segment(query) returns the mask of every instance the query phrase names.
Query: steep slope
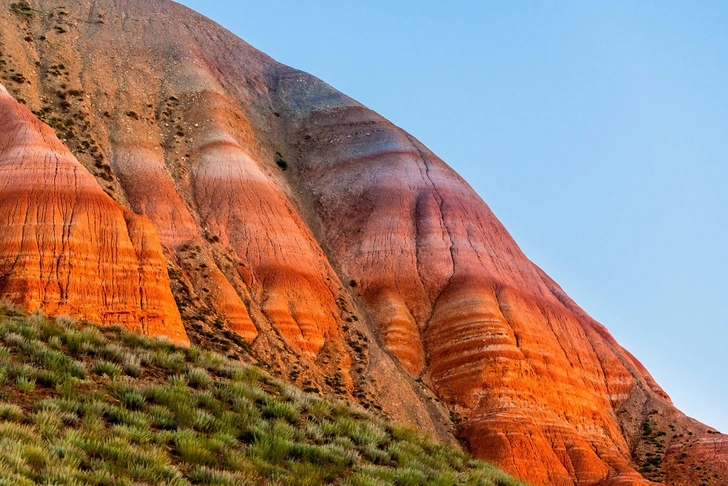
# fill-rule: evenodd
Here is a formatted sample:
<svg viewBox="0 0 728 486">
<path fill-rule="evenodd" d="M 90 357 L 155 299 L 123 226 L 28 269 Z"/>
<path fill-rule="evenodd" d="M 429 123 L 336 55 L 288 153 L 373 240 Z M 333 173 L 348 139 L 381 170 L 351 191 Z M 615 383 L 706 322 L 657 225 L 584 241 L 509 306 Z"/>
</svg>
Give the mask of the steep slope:
<svg viewBox="0 0 728 486">
<path fill-rule="evenodd" d="M 58 140 L 51 129 L 40 122 L 24 107 L 12 98 L 0 84 L 0 228 L 0 295 L 29 309 L 81 317 L 109 325 L 116 324 L 152 336 L 164 335 L 178 343 L 189 343 L 169 287 L 162 250 L 151 224 L 121 207 L 102 191 L 94 179 Z"/>
<path fill-rule="evenodd" d="M 721 484 L 728 475 L 726 437 L 682 415 L 641 365 L 526 257 L 481 199 L 446 164 L 406 133 L 314 77 L 278 64 L 213 23 L 169 1 L 115 0 L 80 1 L 67 6 L 48 0 L 17 10 L 5 1 L 0 16 L 1 69 L 13 93 L 53 127 L 113 199 L 154 223 L 169 261 L 171 285 L 192 341 L 236 350 L 235 334 L 251 344 L 253 353 L 300 385 L 342 395 L 450 441 L 453 433 L 471 451 L 536 484 L 649 484 L 647 478 L 671 484 Z"/>
</svg>

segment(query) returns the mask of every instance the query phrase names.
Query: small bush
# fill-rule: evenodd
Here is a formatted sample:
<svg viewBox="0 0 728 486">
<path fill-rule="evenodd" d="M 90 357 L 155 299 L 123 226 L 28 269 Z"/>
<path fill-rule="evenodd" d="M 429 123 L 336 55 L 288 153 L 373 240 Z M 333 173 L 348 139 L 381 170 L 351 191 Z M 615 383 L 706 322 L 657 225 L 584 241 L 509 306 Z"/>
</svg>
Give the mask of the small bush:
<svg viewBox="0 0 728 486">
<path fill-rule="evenodd" d="M 280 437 L 268 435 L 262 435 L 256 439 L 254 443 L 249 446 L 248 453 L 251 457 L 274 464 L 279 464 L 288 459 L 291 452 L 292 443 L 290 441 Z"/>
<path fill-rule="evenodd" d="M 180 373 L 185 369 L 186 361 L 184 354 L 177 352 L 171 352 L 167 349 L 159 349 L 156 354 L 155 357 L 157 365 L 163 368 L 170 373 Z"/>
<path fill-rule="evenodd" d="M 208 412 L 198 409 L 194 411 L 195 415 L 194 422 L 194 429 L 203 432 L 213 432 L 216 428 L 216 421 L 214 416 Z"/>
<path fill-rule="evenodd" d="M 183 461 L 195 465 L 212 465 L 216 462 L 213 454 L 204 447 L 204 443 L 197 434 L 190 431 L 180 431 L 175 438 L 175 451 Z"/>
<path fill-rule="evenodd" d="M 395 474 L 395 481 L 394 481 L 397 486 L 419 486 L 426 483 L 427 477 L 423 472 L 414 468 L 408 467 L 401 469 L 397 470 Z"/>
<path fill-rule="evenodd" d="M 122 363 L 124 359 L 125 355 L 124 349 L 120 346 L 114 343 L 108 343 L 99 351 L 99 355 L 103 358 L 109 361 L 116 363 Z"/>
<path fill-rule="evenodd" d="M 25 376 L 18 376 L 16 380 L 16 388 L 20 391 L 24 393 L 32 393 L 35 389 L 36 381 L 35 379 L 31 379 Z"/>
<path fill-rule="evenodd" d="M 61 336 L 63 333 L 63 329 L 72 326 L 76 325 L 77 321 L 75 318 L 68 316 L 59 316 L 53 321 L 46 321 L 50 324 L 51 323 L 55 325 L 54 328 L 57 332 L 54 332 L 53 335 Z"/>
<path fill-rule="evenodd" d="M 282 155 L 278 152 L 276 152 L 276 163 L 278 167 L 285 171 L 287 170 L 288 166 L 287 162 L 283 159 Z"/>
<path fill-rule="evenodd" d="M 0 402 L 0 420 L 11 421 L 20 421 L 23 419 L 24 415 L 23 409 L 19 406 L 15 404 L 8 403 L 4 403 Z"/>
<path fill-rule="evenodd" d="M 137 390 L 132 388 L 124 388 L 119 393 L 119 398 L 124 405 L 128 408 L 132 410 L 138 410 L 143 408 L 146 403 L 146 397 L 141 393 Z"/>
<path fill-rule="evenodd" d="M 63 383 L 64 379 L 63 375 L 57 373 L 53 371 L 43 370 L 37 374 L 36 380 L 37 384 L 43 387 L 48 388 L 55 388 Z"/>
<path fill-rule="evenodd" d="M 266 405 L 263 408 L 263 415 L 268 418 L 280 418 L 292 423 L 296 422 L 300 416 L 300 412 L 297 406 L 293 403 L 285 402 L 273 397 L 269 397 L 266 401 Z"/>
<path fill-rule="evenodd" d="M 69 353 L 73 356 L 82 356 L 96 353 L 96 346 L 92 337 L 82 332 L 71 329 L 65 333 L 62 339 L 67 348 Z"/>
<path fill-rule="evenodd" d="M 187 378 L 188 384 L 194 388 L 205 389 L 209 387 L 212 383 L 212 379 L 208 373 L 204 369 L 200 368 L 191 368 L 187 373 Z"/>
<path fill-rule="evenodd" d="M 12 348 L 21 348 L 27 343 L 27 339 L 19 334 L 14 332 L 9 332 L 4 336 L 4 340 L 7 345 Z"/>
<path fill-rule="evenodd" d="M 123 361 L 123 367 L 124 373 L 129 376 L 137 378 L 140 377 L 143 373 L 141 358 L 135 354 L 127 352 L 125 351 Z"/>
<path fill-rule="evenodd" d="M 166 407 L 158 405 L 150 406 L 147 411 L 151 426 L 161 429 L 171 430 L 176 428 L 175 418 L 173 413 Z"/>
<path fill-rule="evenodd" d="M 24 1 L 13 3 L 11 5 L 11 11 L 17 15 L 21 17 L 26 19 L 30 19 L 34 17 L 34 13 L 32 9 L 28 3 Z"/>
<path fill-rule="evenodd" d="M 101 360 L 96 362 L 93 369 L 96 374 L 101 375 L 105 375 L 111 377 L 115 377 L 121 374 L 122 370 L 118 364 L 103 360 Z"/>
<path fill-rule="evenodd" d="M 49 348 L 56 350 L 60 350 L 62 347 L 62 342 L 59 336 L 53 336 L 48 339 L 48 344 Z"/>
</svg>

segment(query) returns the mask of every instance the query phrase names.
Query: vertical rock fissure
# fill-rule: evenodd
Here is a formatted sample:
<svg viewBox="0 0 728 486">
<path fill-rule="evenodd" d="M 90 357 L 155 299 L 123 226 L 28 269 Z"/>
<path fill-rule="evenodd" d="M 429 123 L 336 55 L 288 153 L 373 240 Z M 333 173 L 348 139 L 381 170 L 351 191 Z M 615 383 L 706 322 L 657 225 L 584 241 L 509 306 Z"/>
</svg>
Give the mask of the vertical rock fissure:
<svg viewBox="0 0 728 486">
<path fill-rule="evenodd" d="M 425 341 L 422 337 L 422 332 L 427 328 L 435 313 L 437 304 L 443 292 L 449 289 L 456 272 L 455 252 L 455 241 L 446 219 L 444 207 L 444 200 L 432 178 L 430 172 L 430 166 L 425 154 L 416 144 L 412 137 L 407 135 L 412 147 L 416 150 L 425 169 L 425 176 L 431 187 L 438 205 L 441 223 L 446 232 L 449 239 L 449 252 L 451 263 L 451 271 L 446 283 L 439 291 L 437 297 L 434 299 L 430 314 L 426 320 L 422 325 L 417 327 L 420 329 L 420 338 L 427 354 L 428 352 Z M 421 274 L 421 263 L 418 257 L 417 261 L 418 273 Z"/>
</svg>

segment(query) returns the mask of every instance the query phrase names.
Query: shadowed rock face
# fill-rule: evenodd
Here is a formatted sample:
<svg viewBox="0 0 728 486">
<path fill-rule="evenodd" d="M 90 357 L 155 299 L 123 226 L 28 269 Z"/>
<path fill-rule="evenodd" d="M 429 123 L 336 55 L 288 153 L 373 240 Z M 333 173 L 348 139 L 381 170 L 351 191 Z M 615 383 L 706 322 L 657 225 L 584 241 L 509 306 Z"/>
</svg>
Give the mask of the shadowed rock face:
<svg viewBox="0 0 728 486">
<path fill-rule="evenodd" d="M 161 248 L 153 226 L 147 221 L 120 206 L 101 190 L 96 181 L 57 138 L 51 129 L 40 122 L 24 107 L 15 101 L 0 84 L 0 244 L 0 295 L 29 309 L 84 318 L 108 325 L 119 325 L 152 336 L 166 336 L 180 345 L 189 343 L 172 295 Z"/>
<path fill-rule="evenodd" d="M 204 345 L 234 334 L 249 342 L 257 356 L 301 385 L 335 393 L 426 430 L 444 440 L 458 440 L 471 451 L 538 485 L 604 484 L 724 484 L 728 475 L 726 437 L 680 413 L 643 367 L 536 266 L 528 260 L 482 200 L 455 172 L 410 135 L 312 76 L 280 65 L 213 23 L 176 4 L 160 0 L 96 0 L 64 6 L 52 1 L 31 2 L 37 14 L 31 20 L 13 15 L 5 1 L 0 14 L 0 44 L 6 63 L 0 66 L 14 95 L 55 128 L 96 181 L 86 174 L 85 187 L 114 214 L 124 214 L 131 247 L 137 248 L 146 221 L 120 209 L 119 204 L 149 219 L 161 240 L 178 306 L 192 341 Z M 23 283 L 4 286 L 3 293 L 33 306 L 50 273 L 42 267 L 26 271 Z M 42 189 L 33 166 L 17 165 L 14 202 Z M 55 247 L 56 265 L 82 269 L 95 249 Z M 159 290 L 158 315 L 175 316 L 176 309 L 164 304 L 167 287 Z M 70 285 L 52 302 L 86 298 Z M 163 262 L 156 243 L 142 244 L 149 261 Z M 102 321 L 96 304 L 77 312 Z M 73 187 L 67 175 L 57 192 Z M 78 285 L 99 277 L 83 274 Z M 62 242 L 64 225 L 51 241 Z M 23 253 L 13 246 L 9 255 Z"/>
</svg>

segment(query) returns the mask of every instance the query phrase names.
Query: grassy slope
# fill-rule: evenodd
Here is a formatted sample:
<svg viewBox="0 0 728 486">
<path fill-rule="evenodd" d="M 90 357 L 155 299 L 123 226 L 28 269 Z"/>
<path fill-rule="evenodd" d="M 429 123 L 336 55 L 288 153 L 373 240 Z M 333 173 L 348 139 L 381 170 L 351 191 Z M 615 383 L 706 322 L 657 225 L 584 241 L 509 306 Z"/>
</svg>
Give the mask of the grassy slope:
<svg viewBox="0 0 728 486">
<path fill-rule="evenodd" d="M 26 316 L 0 304 L 0 484 L 125 484 L 314 485 L 331 483 L 352 486 L 395 484 L 400 485 L 522 485 L 490 465 L 472 459 L 447 445 L 434 443 L 408 429 L 393 425 L 348 404 L 308 394 L 257 369 L 198 348 L 185 349 L 116 329 L 83 325 L 67 319 L 50 320 L 38 315 Z"/>
</svg>

